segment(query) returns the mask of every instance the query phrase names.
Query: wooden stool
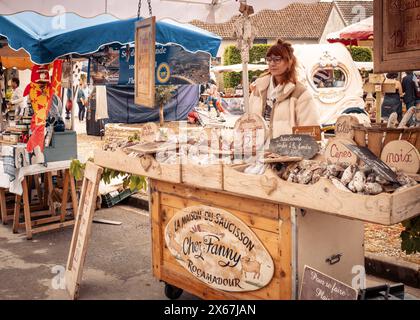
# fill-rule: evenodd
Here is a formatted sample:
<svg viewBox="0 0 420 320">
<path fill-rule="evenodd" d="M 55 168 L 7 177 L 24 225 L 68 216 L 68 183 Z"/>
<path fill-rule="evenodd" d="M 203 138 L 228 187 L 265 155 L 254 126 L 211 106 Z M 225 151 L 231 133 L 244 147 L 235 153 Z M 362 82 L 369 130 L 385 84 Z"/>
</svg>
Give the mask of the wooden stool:
<svg viewBox="0 0 420 320">
<path fill-rule="evenodd" d="M 7 225 L 9 221 L 14 221 L 14 206 L 10 207 L 7 206 L 7 199 L 8 189 L 0 188 L 0 196 L 1 222 L 5 225 Z M 39 181 L 40 175 L 36 174 L 36 175 L 29 177 L 35 184 L 35 189 L 37 190 L 37 194 L 39 203 L 31 206 L 31 210 L 35 211 L 42 210 L 46 208 L 42 201 L 43 196 L 41 193 L 41 189 Z M 30 188 L 29 199 L 31 199 L 31 194 L 32 190 Z M 29 181 L 29 185 L 31 186 L 33 182 Z M 11 196 L 13 194 L 8 194 Z"/>
<path fill-rule="evenodd" d="M 35 208 L 31 208 L 30 203 L 28 187 L 28 176 L 25 176 L 22 182 L 23 196 L 16 195 L 14 213 L 13 232 L 17 233 L 19 228 L 25 228 L 28 241 L 31 239 L 33 234 L 61 228 L 75 224 L 74 223 L 74 219 L 66 222 L 67 205 L 69 189 L 70 187 L 71 195 L 71 200 L 73 212 L 76 212 L 77 208 L 77 198 L 74 179 L 70 175 L 69 169 L 65 169 L 64 171 L 63 194 L 61 204 L 61 215 L 55 215 L 54 208 L 49 203 L 53 189 L 52 175 L 51 171 L 45 173 L 44 188 L 44 192 L 42 202 L 43 208 L 47 207 L 49 210 L 37 211 L 31 211 L 31 209 L 36 210 Z M 19 221 L 22 197 L 23 197 L 23 203 L 24 223 L 20 223 Z M 49 217 L 33 220 L 32 218 L 44 217 L 49 215 Z"/>
</svg>

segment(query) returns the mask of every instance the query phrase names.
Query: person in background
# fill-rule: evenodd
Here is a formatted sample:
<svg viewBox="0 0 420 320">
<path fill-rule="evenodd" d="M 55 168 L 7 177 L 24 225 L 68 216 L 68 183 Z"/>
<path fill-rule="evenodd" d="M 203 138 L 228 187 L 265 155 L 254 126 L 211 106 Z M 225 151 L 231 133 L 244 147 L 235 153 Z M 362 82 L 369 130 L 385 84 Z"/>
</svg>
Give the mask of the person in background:
<svg viewBox="0 0 420 320">
<path fill-rule="evenodd" d="M 260 114 L 266 121 L 269 126 L 270 132 L 270 138 L 276 138 L 283 134 L 292 134 L 292 128 L 296 126 L 320 126 L 320 117 L 315 103 L 310 92 L 306 89 L 304 85 L 297 81 L 297 70 L 296 66 L 297 62 L 293 48 L 290 43 L 279 40 L 276 44 L 269 48 L 266 58 L 269 67 L 269 71 L 256 80 L 250 99 L 250 113 Z"/>
<path fill-rule="evenodd" d="M 420 100 L 420 73 L 416 72 L 413 75 L 414 83 L 415 81 L 416 93 L 416 107 L 419 108 Z"/>
<path fill-rule="evenodd" d="M 11 83 L 12 88 L 13 90 L 12 97 L 10 103 L 13 107 L 15 111 L 15 114 L 16 120 L 24 115 L 25 107 L 25 99 L 23 96 L 23 92 L 20 88 L 20 80 L 17 78 L 12 78 Z"/>
<path fill-rule="evenodd" d="M 220 98 L 220 95 L 217 89 L 217 87 L 216 82 L 212 79 L 211 79 L 209 84 L 209 88 L 207 92 L 209 95 L 207 102 L 208 106 L 208 111 L 210 112 L 211 108 L 211 104 L 215 109 L 219 118 L 220 114 L 220 113 L 217 107 L 217 102 Z"/>
<path fill-rule="evenodd" d="M 79 88 L 77 96 L 77 103 L 79 108 L 79 112 L 78 115 L 79 121 L 83 121 L 84 120 L 85 112 L 86 112 L 87 98 L 85 92 L 86 86 L 85 82 L 82 80 L 80 80 L 79 84 Z"/>
<path fill-rule="evenodd" d="M 414 75 L 412 71 L 407 71 L 405 76 L 402 81 L 402 88 L 404 95 L 403 99 L 405 104 L 406 104 L 406 109 L 407 111 L 410 107 L 415 106 L 416 96 L 416 85 L 413 79 Z"/>
<path fill-rule="evenodd" d="M 396 112 L 398 116 L 398 121 L 401 121 L 402 117 L 402 103 L 401 98 L 403 95 L 403 91 L 401 83 L 397 80 L 398 76 L 398 73 L 387 73 L 385 83 L 395 84 L 396 92 L 390 93 L 385 93 L 383 102 L 381 108 L 381 113 L 382 117 L 387 119 L 393 112 Z"/>
</svg>

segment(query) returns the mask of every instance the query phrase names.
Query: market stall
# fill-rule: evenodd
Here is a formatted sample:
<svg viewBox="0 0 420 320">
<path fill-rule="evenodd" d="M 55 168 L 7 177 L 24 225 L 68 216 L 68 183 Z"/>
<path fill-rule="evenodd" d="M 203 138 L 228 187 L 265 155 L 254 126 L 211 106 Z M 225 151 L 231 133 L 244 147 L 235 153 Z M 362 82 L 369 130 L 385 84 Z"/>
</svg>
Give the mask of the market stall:
<svg viewBox="0 0 420 320">
<path fill-rule="evenodd" d="M 64 14 L 65 24 L 59 28 L 54 24 L 54 17 L 48 17 L 32 12 L 23 12 L 7 16 L 0 16 L 0 26 L 2 41 L 8 44 L 7 48 L 1 51 L 4 62 L 29 63 L 32 67 L 31 82 L 24 89 L 29 104 L 23 112 L 18 114 L 12 106 L 8 113 L 6 129 L 0 135 L 1 149 L 1 186 L 2 220 L 4 224 L 14 219 L 14 232 L 20 226 L 25 227 L 29 240 L 34 233 L 53 229 L 50 225 L 33 230 L 32 226 L 40 226 L 51 222 L 60 221 L 54 225 L 58 228 L 69 225 L 65 220 L 75 218 L 70 213 L 67 217 L 67 194 L 71 188 L 71 203 L 75 209 L 76 193 L 73 179 L 69 179 L 70 159 L 77 159 L 77 139 L 75 131 L 65 129 L 63 119 L 63 107 L 65 96 L 61 88 L 66 86 L 70 91 L 69 100 L 71 101 L 75 94 L 72 82 L 73 74 L 72 62 L 74 58 L 80 58 L 98 51 L 111 44 L 125 45 L 134 41 L 135 23 L 143 18 L 121 20 L 109 15 L 103 15 L 88 19 L 69 13 Z M 157 24 L 156 41 L 164 44 L 176 42 L 186 50 L 194 52 L 199 50 L 215 54 L 220 43 L 220 38 L 198 28 L 164 20 Z M 31 190 L 30 180 L 42 187 L 36 191 L 39 202 L 45 201 L 38 212 L 30 212 Z M 52 182 L 51 172 L 63 171 L 58 199 L 53 199 L 55 188 L 59 184 Z M 6 192 L 17 193 L 14 205 L 14 215 L 10 215 L 10 209 L 4 200 L 7 196 Z M 23 209 L 24 223 L 18 222 L 21 213 L 20 196 L 23 197 Z M 61 203 L 61 214 L 57 215 L 56 205 Z M 32 222 L 31 218 L 36 216 L 45 218 Z"/>
<path fill-rule="evenodd" d="M 419 129 L 409 122 L 411 113 L 400 122 L 393 119 L 386 124 L 373 124 L 357 116 L 342 115 L 337 118 L 335 137 L 325 139 L 319 133 L 319 127 L 292 128 L 300 134 L 281 135 L 274 139 L 268 136 L 265 120 L 256 114 L 246 114 L 237 121 L 232 129 L 193 130 L 189 128 L 179 128 L 177 136 L 162 129 L 150 130 L 150 126 L 137 132 L 136 139 L 114 141 L 95 153 L 94 162 L 100 166 L 149 178 L 153 275 L 166 283 L 165 294 L 174 300 L 185 290 L 205 299 L 297 299 L 309 296 L 320 299 L 357 299 L 357 294 L 364 284 L 364 221 L 390 226 L 420 215 L 420 180 Z M 318 60 L 318 66 L 306 70 L 314 90 L 326 94 L 323 98 L 331 104 L 342 99 L 343 90 L 320 90 L 312 79 L 317 73 L 317 67 L 341 68 L 347 75 L 347 68 L 331 54 L 326 53 Z M 315 283 L 309 289 L 307 275 L 308 269 Z M 348 88 L 350 83 L 348 78 L 339 88 Z M 320 274 L 324 275 L 329 281 L 318 280 Z"/>
<path fill-rule="evenodd" d="M 391 182 L 384 164 L 373 155 L 373 164 L 368 161 L 372 155 L 352 151 L 345 144 L 362 145 L 361 140 L 342 136 L 349 133 L 344 127 L 351 123 L 342 121 L 342 133 L 329 141 L 322 151 L 312 137 L 299 135 L 282 136 L 270 142 L 270 147 L 259 160 L 245 161 L 244 145 L 239 142 L 239 148 L 229 147 L 242 138 L 240 133 L 264 127 L 258 118 L 245 116 L 239 120 L 229 139 L 226 130 L 217 143 L 201 140 L 205 132 L 187 131 L 177 137 L 170 136 L 165 143 L 155 141 L 159 131 L 152 134 L 147 130 L 138 132 L 139 141 L 114 143 L 95 153 L 94 161 L 99 166 L 150 178 L 150 206 L 154 276 L 168 284 L 165 291 L 169 298 L 175 298 L 181 293 L 180 288 L 205 299 L 297 299 L 301 288 L 304 267 L 309 266 L 349 286 L 354 286 L 355 266 L 364 266 L 364 221 L 387 225 L 395 224 L 420 214 L 418 165 L 410 174 L 399 171 L 395 173 L 398 182 Z M 375 153 L 371 138 L 365 135 L 366 142 Z M 362 165 L 358 157 L 371 165 L 372 170 Z M 418 153 L 413 153 L 412 158 L 419 161 Z M 258 151 L 254 142 L 250 148 Z M 390 163 L 385 154 L 384 162 Z M 380 150 L 390 155 L 389 150 Z"/>
</svg>

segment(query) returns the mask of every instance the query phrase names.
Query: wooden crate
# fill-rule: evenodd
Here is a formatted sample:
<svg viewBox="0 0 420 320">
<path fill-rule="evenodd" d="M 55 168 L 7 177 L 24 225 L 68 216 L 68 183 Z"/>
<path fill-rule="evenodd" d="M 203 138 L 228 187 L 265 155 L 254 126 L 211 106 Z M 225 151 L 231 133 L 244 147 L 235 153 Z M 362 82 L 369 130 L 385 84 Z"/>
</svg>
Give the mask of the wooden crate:
<svg viewBox="0 0 420 320">
<path fill-rule="evenodd" d="M 151 156 L 137 157 L 131 157 L 122 151 L 121 150 L 111 151 L 95 150 L 94 155 L 94 163 L 100 166 L 123 172 L 128 172 L 132 174 L 161 180 L 176 183 L 181 183 L 181 164 L 168 164 L 160 163 Z"/>
<path fill-rule="evenodd" d="M 292 256 L 292 226 L 289 207 L 258 200 L 250 199 L 223 192 L 211 191 L 187 186 L 183 184 L 174 184 L 151 179 L 150 183 L 151 197 L 151 209 L 152 249 L 153 273 L 156 278 L 205 299 L 292 299 L 292 266 L 291 262 Z M 268 285 L 256 291 L 242 292 L 229 292 L 215 289 L 194 277 L 178 263 L 167 247 L 164 237 L 165 228 L 170 219 L 181 209 L 197 205 L 206 205 L 226 210 L 245 223 L 260 240 L 272 258 L 274 265 L 274 275 Z"/>
<path fill-rule="evenodd" d="M 207 165 L 200 165 L 189 162 L 182 165 L 182 182 L 185 184 L 197 187 L 201 187 L 218 190 L 223 190 L 223 163 Z"/>
<path fill-rule="evenodd" d="M 420 185 L 415 186 L 394 194 L 384 193 L 376 195 L 362 195 L 338 190 L 330 180 L 323 178 L 314 185 L 304 185 L 285 181 L 279 178 L 270 168 L 262 175 L 244 174 L 244 166 L 224 166 L 224 190 L 248 196 L 291 205 L 296 207 L 310 209 L 349 218 L 386 225 L 396 224 L 420 214 Z"/>
<path fill-rule="evenodd" d="M 410 128 L 387 128 L 385 124 L 374 124 L 370 127 L 366 127 L 360 124 L 358 125 L 353 125 L 354 133 L 355 134 L 354 139 L 356 143 L 360 146 L 364 147 L 368 147 L 377 157 L 380 157 L 382 150 L 386 144 L 392 141 L 399 140 L 404 140 L 409 142 L 419 150 L 420 150 L 420 128 L 416 127 Z"/>
</svg>

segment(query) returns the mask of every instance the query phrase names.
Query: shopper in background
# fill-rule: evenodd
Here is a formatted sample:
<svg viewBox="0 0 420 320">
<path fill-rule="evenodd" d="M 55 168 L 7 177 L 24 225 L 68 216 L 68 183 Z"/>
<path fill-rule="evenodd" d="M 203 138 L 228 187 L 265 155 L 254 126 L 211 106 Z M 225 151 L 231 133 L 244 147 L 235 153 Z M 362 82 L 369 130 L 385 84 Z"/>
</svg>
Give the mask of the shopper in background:
<svg viewBox="0 0 420 320">
<path fill-rule="evenodd" d="M 413 79 L 414 75 L 412 71 L 407 71 L 405 76 L 402 81 L 402 87 L 404 94 L 403 100 L 406 105 L 406 109 L 407 111 L 410 107 L 415 106 L 417 93 L 416 90 L 416 85 Z"/>
<path fill-rule="evenodd" d="M 416 93 L 416 106 L 419 107 L 420 101 L 420 73 L 416 72 L 413 75 L 414 83 L 415 81 Z"/>
<path fill-rule="evenodd" d="M 23 92 L 20 88 L 20 80 L 17 78 L 12 78 L 11 82 L 12 90 L 13 90 L 12 97 L 10 103 L 15 112 L 15 115 L 16 119 L 23 116 L 24 115 L 25 105 L 25 99 L 23 96 Z"/>
<path fill-rule="evenodd" d="M 385 93 L 383 102 L 381 108 L 381 114 L 383 118 L 388 118 L 392 113 L 396 112 L 398 116 L 398 121 L 401 121 L 402 117 L 402 103 L 401 99 L 403 92 L 401 83 L 397 80 L 398 76 L 398 73 L 387 73 L 385 83 L 395 84 L 396 92 L 390 93 Z"/>
<path fill-rule="evenodd" d="M 220 113 L 217 107 L 217 102 L 220 98 L 220 95 L 217 89 L 217 87 L 216 83 L 212 78 L 209 83 L 209 88 L 207 92 L 209 96 L 207 101 L 208 107 L 208 111 L 210 112 L 212 105 L 215 109 L 219 118 L 220 114 Z"/>
<path fill-rule="evenodd" d="M 81 79 L 79 83 L 79 88 L 77 96 L 77 103 L 79 108 L 79 112 L 78 115 L 79 121 L 84 121 L 85 111 L 86 113 L 87 98 L 85 92 L 86 86 L 85 82 Z"/>
</svg>

